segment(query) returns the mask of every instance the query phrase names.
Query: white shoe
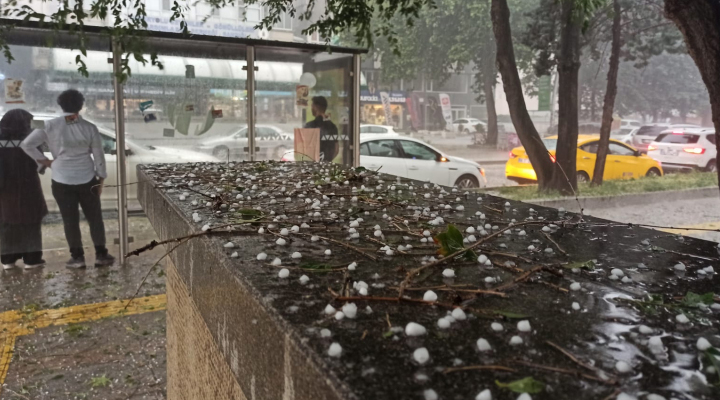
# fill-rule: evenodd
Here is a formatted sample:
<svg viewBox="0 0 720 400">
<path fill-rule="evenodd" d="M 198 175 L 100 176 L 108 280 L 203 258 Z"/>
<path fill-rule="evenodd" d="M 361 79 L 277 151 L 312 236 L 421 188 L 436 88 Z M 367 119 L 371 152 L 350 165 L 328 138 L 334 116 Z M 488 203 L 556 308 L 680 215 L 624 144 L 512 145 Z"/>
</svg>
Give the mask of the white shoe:
<svg viewBox="0 0 720 400">
<path fill-rule="evenodd" d="M 2 266 L 4 270 L 8 270 L 12 269 L 16 267 L 17 266 L 13 263 L 14 264 L 2 264 Z"/>
<path fill-rule="evenodd" d="M 45 265 L 44 261 L 43 263 L 33 264 L 25 264 L 24 268 L 27 270 L 39 268 L 46 266 Z"/>
</svg>

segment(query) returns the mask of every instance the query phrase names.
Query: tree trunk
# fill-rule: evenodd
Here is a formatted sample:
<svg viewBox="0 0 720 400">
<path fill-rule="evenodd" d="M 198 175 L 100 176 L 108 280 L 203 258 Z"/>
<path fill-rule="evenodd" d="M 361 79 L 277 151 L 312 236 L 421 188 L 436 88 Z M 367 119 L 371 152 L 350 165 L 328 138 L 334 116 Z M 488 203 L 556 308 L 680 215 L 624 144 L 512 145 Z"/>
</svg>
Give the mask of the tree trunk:
<svg viewBox="0 0 720 400">
<path fill-rule="evenodd" d="M 716 148 L 720 153 L 720 111 L 720 23 L 720 3 L 716 0 L 665 0 L 665 15 L 674 22 L 683 34 L 688 51 L 697 65 L 708 91 L 711 105 L 713 123 L 715 128 L 716 142 Z M 720 167 L 717 174 L 720 178 Z"/>
<path fill-rule="evenodd" d="M 550 187 L 559 191 L 564 194 L 574 194 L 577 187 L 576 158 L 577 152 L 578 130 L 578 85 L 580 62 L 579 58 L 581 26 L 575 12 L 575 2 L 571 0 L 562 0 L 560 49 L 558 57 L 559 93 L 558 138 L 556 156 L 556 166 Z"/>
<path fill-rule="evenodd" d="M 621 22 L 622 18 L 621 13 L 620 0 L 614 0 L 613 5 L 613 10 L 614 14 L 613 19 L 611 52 L 607 77 L 607 84 L 603 107 L 603 112 L 600 133 L 600 137 L 592 182 L 593 185 L 601 185 L 603 181 L 605 167 L 613 118 L 614 105 L 617 91 L 617 84 L 621 46 Z"/>
<path fill-rule="evenodd" d="M 547 150 L 530 117 L 524 99 L 523 92 L 515 58 L 510 23 L 510 15 L 507 0 L 492 0 L 491 9 L 491 16 L 496 44 L 498 69 L 501 75 L 512 121 L 519 138 L 527 153 L 531 163 L 536 173 L 540 190 L 546 190 L 551 180 L 553 171 L 553 165 Z"/>
<path fill-rule="evenodd" d="M 491 45 L 493 48 L 489 55 L 484 63 L 483 82 L 483 91 L 485 96 L 485 100 L 487 113 L 487 144 L 496 145 L 498 138 L 498 124 L 495 100 L 494 95 L 494 90 L 496 83 L 497 70 L 496 69 L 496 60 L 493 41 Z"/>
</svg>

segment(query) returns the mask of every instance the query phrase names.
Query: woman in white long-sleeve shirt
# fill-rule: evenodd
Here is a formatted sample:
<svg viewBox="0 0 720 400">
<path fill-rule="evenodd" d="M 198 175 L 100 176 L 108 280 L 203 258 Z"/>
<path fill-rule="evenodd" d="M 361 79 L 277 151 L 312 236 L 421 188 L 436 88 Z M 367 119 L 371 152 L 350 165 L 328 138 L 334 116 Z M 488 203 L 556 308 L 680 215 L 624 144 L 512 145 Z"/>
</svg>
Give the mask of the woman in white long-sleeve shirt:
<svg viewBox="0 0 720 400">
<path fill-rule="evenodd" d="M 84 97 L 79 91 L 71 89 L 59 94 L 57 101 L 65 114 L 57 118 L 45 122 L 45 129 L 36 129 L 23 142 L 21 146 L 25 152 L 38 162 L 52 170 L 52 192 L 62 215 L 66 239 L 70 248 L 71 258 L 65 265 L 69 268 L 82 268 L 86 267 L 79 223 L 78 205 L 81 207 L 88 223 L 96 254 L 95 266 L 104 266 L 113 265 L 114 259 L 106 249 L 105 230 L 102 215 L 100 197 L 103 181 L 107 177 L 106 166 L 101 137 L 95 125 L 83 119 L 79 114 L 84 104 Z M 50 161 L 37 147 L 47 144 L 53 157 Z"/>
</svg>

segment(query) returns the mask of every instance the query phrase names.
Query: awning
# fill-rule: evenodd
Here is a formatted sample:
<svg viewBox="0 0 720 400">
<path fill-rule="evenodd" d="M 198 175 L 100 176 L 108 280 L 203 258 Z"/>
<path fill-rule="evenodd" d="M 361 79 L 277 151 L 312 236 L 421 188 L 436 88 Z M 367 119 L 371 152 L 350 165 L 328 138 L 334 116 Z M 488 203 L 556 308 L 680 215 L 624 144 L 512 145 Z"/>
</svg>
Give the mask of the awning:
<svg viewBox="0 0 720 400">
<path fill-rule="evenodd" d="M 133 77 L 142 76 L 185 76 L 186 65 L 194 66 L 195 78 L 206 78 L 242 80 L 246 80 L 246 72 L 243 68 L 247 65 L 245 60 L 229 60 L 194 58 L 161 55 L 157 58 L 163 65 L 163 69 L 153 66 L 149 62 L 144 65 L 132 58 L 129 62 Z M 256 61 L 256 80 L 260 82 L 275 82 L 298 83 L 302 74 L 302 64 L 298 63 L 268 62 Z M 113 56 L 110 52 L 88 51 L 87 57 L 82 59 L 86 64 L 89 73 L 112 73 L 112 66 L 107 60 Z M 55 71 L 77 71 L 76 58 L 79 52 L 65 49 L 53 49 L 53 63 Z"/>
</svg>

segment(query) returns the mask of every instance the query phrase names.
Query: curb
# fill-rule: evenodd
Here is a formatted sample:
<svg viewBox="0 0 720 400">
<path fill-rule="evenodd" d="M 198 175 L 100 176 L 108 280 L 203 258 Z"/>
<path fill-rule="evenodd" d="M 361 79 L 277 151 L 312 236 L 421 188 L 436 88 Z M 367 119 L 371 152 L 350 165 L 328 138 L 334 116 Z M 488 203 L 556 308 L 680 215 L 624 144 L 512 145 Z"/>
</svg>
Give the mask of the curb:
<svg viewBox="0 0 720 400">
<path fill-rule="evenodd" d="M 475 160 L 475 162 L 476 162 L 482 166 L 485 165 L 501 165 L 506 163 L 508 161 L 506 160 Z"/>
<path fill-rule="evenodd" d="M 598 209 L 615 208 L 623 206 L 645 205 L 654 203 L 678 200 L 682 200 L 699 199 L 713 197 L 718 197 L 719 193 L 718 187 L 711 187 L 679 190 L 636 193 L 616 196 L 581 197 L 578 199 L 583 209 Z M 570 211 L 578 209 L 578 201 L 573 198 L 557 198 L 555 199 L 542 199 L 526 201 L 524 202 L 547 207 L 558 208 L 563 207 Z"/>
</svg>

